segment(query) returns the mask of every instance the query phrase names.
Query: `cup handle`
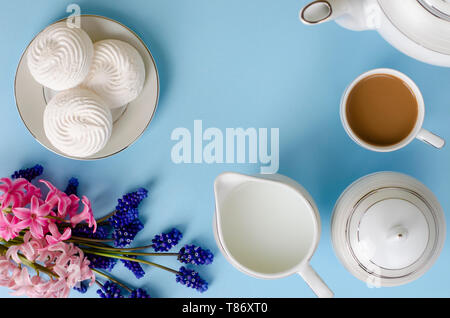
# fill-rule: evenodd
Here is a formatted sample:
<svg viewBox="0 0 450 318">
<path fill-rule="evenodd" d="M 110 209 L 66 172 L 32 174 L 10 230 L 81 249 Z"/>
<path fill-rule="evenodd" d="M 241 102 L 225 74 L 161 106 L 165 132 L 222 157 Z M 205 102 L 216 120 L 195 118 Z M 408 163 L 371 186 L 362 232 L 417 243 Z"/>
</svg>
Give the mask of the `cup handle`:
<svg viewBox="0 0 450 318">
<path fill-rule="evenodd" d="M 434 147 L 439 149 L 443 148 L 445 144 L 445 140 L 438 136 L 425 129 L 421 129 L 416 137 L 418 139 Z"/>
<path fill-rule="evenodd" d="M 334 294 L 330 289 L 315 271 L 309 264 L 306 264 L 298 273 L 305 281 L 317 296 L 317 297 L 322 298 L 330 298 L 334 297 Z"/>
</svg>

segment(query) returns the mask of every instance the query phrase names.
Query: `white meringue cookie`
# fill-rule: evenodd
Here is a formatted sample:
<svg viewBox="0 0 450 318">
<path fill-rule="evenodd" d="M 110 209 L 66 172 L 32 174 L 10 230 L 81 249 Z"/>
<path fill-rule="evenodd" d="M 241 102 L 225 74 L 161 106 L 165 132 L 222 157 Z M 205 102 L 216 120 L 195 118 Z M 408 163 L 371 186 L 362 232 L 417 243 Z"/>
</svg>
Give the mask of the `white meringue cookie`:
<svg viewBox="0 0 450 318">
<path fill-rule="evenodd" d="M 92 41 L 86 32 L 79 28 L 69 28 L 65 22 L 59 22 L 48 27 L 37 36 L 30 45 L 27 52 L 27 62 L 30 71 L 35 80 L 44 86 L 52 89 L 58 91 L 69 89 L 80 85 L 86 77 L 90 68 L 94 54 L 94 50 Z"/>
<path fill-rule="evenodd" d="M 50 142 L 59 150 L 70 156 L 82 158 L 91 156 L 103 149 L 109 140 L 112 132 L 113 123 L 112 118 L 111 111 L 102 99 L 94 93 L 89 90 L 81 88 L 73 88 L 59 93 L 51 99 L 44 111 L 44 130 Z"/>
<path fill-rule="evenodd" d="M 144 62 L 140 54 L 134 47 L 127 43 L 119 40 L 105 40 L 94 43 L 94 57 L 90 71 L 82 86 L 89 88 L 105 100 L 109 107 L 114 108 L 123 107 L 138 97 L 144 87 L 146 74 Z"/>
</svg>

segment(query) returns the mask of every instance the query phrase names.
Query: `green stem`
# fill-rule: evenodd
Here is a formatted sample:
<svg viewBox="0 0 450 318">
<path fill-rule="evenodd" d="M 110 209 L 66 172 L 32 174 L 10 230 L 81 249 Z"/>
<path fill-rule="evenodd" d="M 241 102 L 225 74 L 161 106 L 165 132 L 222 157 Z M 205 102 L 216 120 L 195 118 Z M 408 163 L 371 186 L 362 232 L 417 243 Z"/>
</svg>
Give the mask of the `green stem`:
<svg viewBox="0 0 450 318">
<path fill-rule="evenodd" d="M 19 259 L 21 260 L 23 264 L 34 269 L 38 272 L 42 272 L 50 276 L 50 277 L 59 278 L 59 276 L 55 273 L 47 268 L 41 265 L 30 261 L 20 254 L 18 254 Z"/>
<path fill-rule="evenodd" d="M 143 253 L 135 252 L 117 251 L 107 251 L 110 253 L 117 255 L 121 255 L 128 256 L 126 255 L 139 256 L 177 256 L 180 254 L 176 253 Z"/>
<path fill-rule="evenodd" d="M 117 248 L 109 247 L 109 249 L 126 252 L 127 251 L 134 251 L 148 249 L 153 248 L 153 245 L 149 245 L 145 246 L 130 248 Z M 104 246 L 105 248 L 103 249 L 107 249 L 108 246 Z"/>
<path fill-rule="evenodd" d="M 135 255 L 140 256 L 138 255 L 145 256 L 177 256 L 180 254 L 178 253 L 139 253 L 127 252 L 133 249 L 125 249 L 117 248 L 106 246 L 100 246 L 92 244 L 82 242 L 78 244 L 80 244 L 84 246 L 91 247 L 100 250 L 105 250 L 111 253 L 117 254 L 130 255 Z"/>
<path fill-rule="evenodd" d="M 131 251 L 142 250 L 146 249 L 153 248 L 153 244 L 151 245 L 143 246 L 139 247 L 129 248 L 121 248 L 118 250 L 125 251 Z"/>
<path fill-rule="evenodd" d="M 70 221 L 59 217 L 53 216 L 49 216 L 51 215 L 47 216 L 46 217 L 46 218 L 55 220 L 66 224 L 70 224 L 71 223 Z"/>
<path fill-rule="evenodd" d="M 5 243 L 9 243 L 14 245 L 18 245 L 23 244 L 23 239 L 19 237 L 17 237 L 8 241 L 6 241 L 2 239 L 1 242 Z"/>
<path fill-rule="evenodd" d="M 78 241 L 85 242 L 102 243 L 111 242 L 114 240 L 112 239 L 94 239 L 81 237 L 75 236 L 71 236 L 71 240 L 70 238 L 69 241 L 79 243 Z"/>
<path fill-rule="evenodd" d="M 115 214 L 117 213 L 117 210 L 114 211 L 103 217 L 97 220 L 96 221 L 97 224 L 105 223 L 107 220 Z"/>
<path fill-rule="evenodd" d="M 107 252 L 116 255 L 121 255 L 125 256 L 129 255 L 136 256 L 177 256 L 180 254 L 176 253 L 145 253 L 133 252 L 121 251 L 117 251 L 107 250 Z"/>
<path fill-rule="evenodd" d="M 0 255 L 3 255 L 1 256 L 5 255 L 7 250 L 8 250 L 8 248 L 2 244 L 0 244 Z"/>
<path fill-rule="evenodd" d="M 115 248 L 107 245 L 106 244 L 102 246 L 102 245 L 87 243 L 89 242 L 76 242 L 79 244 L 87 247 L 91 247 L 99 250 L 114 251 L 118 251 L 122 249 Z"/>
<path fill-rule="evenodd" d="M 87 254 L 91 254 L 101 256 L 118 259 L 141 263 L 159 268 L 170 272 L 175 274 L 179 274 L 179 272 L 170 268 L 151 262 L 139 259 L 135 259 L 133 258 L 115 254 L 110 254 L 97 251 L 93 251 L 88 249 L 81 249 Z"/>
<path fill-rule="evenodd" d="M 132 290 L 128 287 L 122 283 L 108 275 L 94 268 L 91 269 L 91 270 L 96 273 L 115 283 L 123 288 L 129 292 L 132 292 Z M 100 287 L 104 286 L 99 283 L 102 286 Z"/>
<path fill-rule="evenodd" d="M 103 284 L 97 280 L 95 280 L 95 283 L 101 288 L 103 288 Z"/>
</svg>

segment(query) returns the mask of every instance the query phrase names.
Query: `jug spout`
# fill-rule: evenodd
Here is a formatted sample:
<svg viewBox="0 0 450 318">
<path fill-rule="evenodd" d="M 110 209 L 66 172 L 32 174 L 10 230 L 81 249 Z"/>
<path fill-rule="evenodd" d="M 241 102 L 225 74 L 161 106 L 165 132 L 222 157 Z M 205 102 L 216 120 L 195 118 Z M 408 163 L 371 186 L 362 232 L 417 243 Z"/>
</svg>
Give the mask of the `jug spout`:
<svg viewBox="0 0 450 318">
<path fill-rule="evenodd" d="M 214 189 L 216 204 L 216 209 L 219 213 L 220 207 L 231 191 L 240 185 L 250 180 L 252 177 L 245 175 L 237 173 L 231 172 L 226 172 L 219 175 L 216 179 L 214 183 Z"/>
<path fill-rule="evenodd" d="M 369 29 L 369 27 L 366 21 L 366 13 L 364 7 L 368 0 L 316 0 L 305 6 L 300 12 L 299 16 L 301 21 L 305 24 L 312 25 L 334 20 L 340 25 L 346 28 L 357 31 Z"/>
</svg>

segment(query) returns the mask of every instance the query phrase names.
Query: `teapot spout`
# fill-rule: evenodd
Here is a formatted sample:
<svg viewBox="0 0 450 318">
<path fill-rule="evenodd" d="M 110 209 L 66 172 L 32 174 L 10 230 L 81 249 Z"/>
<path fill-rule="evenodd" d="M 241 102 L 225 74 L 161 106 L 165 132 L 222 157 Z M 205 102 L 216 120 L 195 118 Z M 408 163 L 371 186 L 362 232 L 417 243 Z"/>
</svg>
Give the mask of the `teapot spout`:
<svg viewBox="0 0 450 318">
<path fill-rule="evenodd" d="M 221 174 L 215 179 L 214 186 L 214 190 L 216 205 L 216 212 L 220 213 L 220 208 L 223 204 L 223 203 L 231 192 L 237 187 L 246 182 L 253 178 L 252 177 L 245 175 L 237 173 L 231 172 L 226 172 Z"/>
<path fill-rule="evenodd" d="M 308 25 L 321 23 L 333 20 L 344 14 L 346 11 L 345 9 L 347 0 L 318 0 L 310 3 L 303 8 L 300 12 L 300 19 L 303 23 Z"/>
<path fill-rule="evenodd" d="M 369 1 L 365 0 L 317 0 L 308 4 L 301 10 L 299 15 L 300 19 L 304 24 L 311 25 L 318 24 L 329 21 L 336 20 L 337 23 L 345 28 L 356 31 L 360 31 L 373 28 L 368 25 L 367 17 L 368 18 L 365 7 Z M 371 18 L 375 18 L 379 12 L 375 10 L 373 14 L 371 14 Z"/>
</svg>

